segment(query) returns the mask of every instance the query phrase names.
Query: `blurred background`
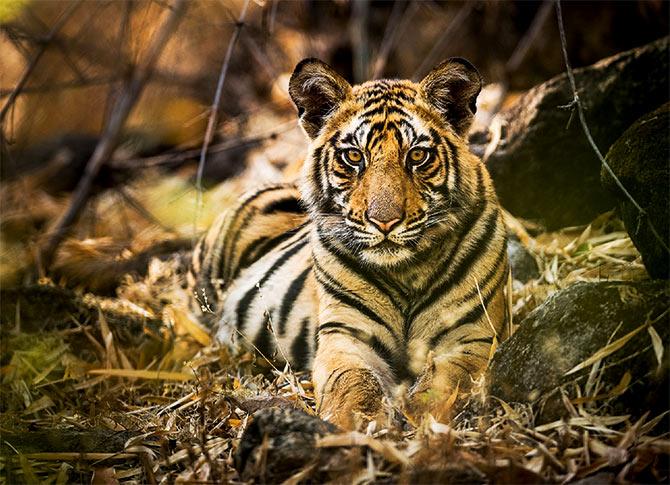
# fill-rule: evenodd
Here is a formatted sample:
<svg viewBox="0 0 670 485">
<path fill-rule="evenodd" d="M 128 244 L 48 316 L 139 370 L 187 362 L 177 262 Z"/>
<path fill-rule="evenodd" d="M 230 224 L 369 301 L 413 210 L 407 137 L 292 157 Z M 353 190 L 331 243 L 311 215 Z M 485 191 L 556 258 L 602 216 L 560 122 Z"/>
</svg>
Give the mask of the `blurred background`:
<svg viewBox="0 0 670 485">
<path fill-rule="evenodd" d="M 61 239 L 97 240 L 95 247 L 71 246 L 68 260 L 104 249 L 117 256 L 124 248 L 138 253 L 168 235 L 191 239 L 245 187 L 296 175 L 306 144 L 287 93 L 287 80 L 297 61 L 313 55 L 331 64 L 352 83 L 383 77 L 419 79 L 441 60 L 451 56 L 466 57 L 479 68 L 489 86 L 480 98 L 483 115 L 475 128 L 486 129 L 493 113 L 517 99 L 518 94 L 564 71 L 553 1 L 322 1 L 232 0 L 187 2 L 183 12 L 175 12 L 175 3 L 168 0 L 56 1 L 4 0 L 0 6 L 0 107 L 1 111 L 0 166 L 3 186 L 0 267 L 0 282 L 8 284 L 45 275 L 53 257 L 42 260 L 43 245 L 58 229 L 58 220 L 72 205 L 70 197 L 116 108 L 132 90 L 133 76 L 145 66 L 150 49 L 158 49 L 157 62 L 130 103 L 129 115 L 122 121 L 111 158 L 102 165 Z M 585 66 L 611 55 L 652 41 L 668 33 L 669 2 L 655 1 L 567 2 L 563 5 L 569 56 L 574 67 Z M 214 105 L 213 127 L 201 178 L 195 176 Z M 221 71 L 226 72 L 219 103 L 214 102 Z M 157 40 L 170 16 L 179 13 L 177 21 Z M 57 244 L 55 268 L 68 246 Z M 196 185 L 204 189 L 200 203 Z M 229 50 L 229 62 L 221 70 Z"/>
<path fill-rule="evenodd" d="M 554 1 L 472 1 L 84 0 L 0 0 L 0 455 L 0 483 L 162 483 L 284 482 L 289 476 L 272 475 L 272 467 L 295 474 L 286 482 L 419 483 L 559 483 L 668 482 L 668 389 L 670 385 L 670 288 L 670 165 L 669 1 L 561 1 L 568 56 L 575 71 L 577 92 L 596 145 L 640 206 L 636 207 L 602 168 L 601 160 L 587 140 L 567 76 Z M 310 460 L 331 455 L 303 441 L 318 429 L 279 420 L 274 445 L 251 418 L 255 410 L 276 406 L 314 412 L 315 402 L 308 374 L 280 371 L 247 348 L 231 349 L 214 341 L 183 283 L 192 245 L 209 224 L 250 188 L 297 177 L 307 146 L 286 88 L 295 63 L 310 55 L 325 60 L 352 83 L 385 76 L 420 80 L 435 65 L 452 55 L 468 58 L 485 79 L 469 145 L 488 167 L 504 210 L 512 278 L 510 300 L 516 333 L 492 354 L 492 393 L 501 403 L 466 412 L 446 426 L 431 418 L 394 431 L 377 430 L 378 448 L 334 460 L 324 471 Z M 234 457 L 248 455 L 259 436 L 259 466 L 236 466 Z M 557 419 L 540 433 L 540 411 L 545 422 Z"/>
</svg>

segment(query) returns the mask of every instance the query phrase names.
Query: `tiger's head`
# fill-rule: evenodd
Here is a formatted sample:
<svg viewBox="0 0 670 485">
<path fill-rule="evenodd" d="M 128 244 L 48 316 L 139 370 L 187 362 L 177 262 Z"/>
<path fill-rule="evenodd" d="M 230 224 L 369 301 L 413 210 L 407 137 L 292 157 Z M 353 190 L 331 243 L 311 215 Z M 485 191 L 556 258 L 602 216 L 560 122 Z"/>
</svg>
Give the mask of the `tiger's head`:
<svg viewBox="0 0 670 485">
<path fill-rule="evenodd" d="M 316 59 L 305 59 L 296 66 L 289 83 L 289 93 L 298 110 L 301 124 L 310 140 L 309 153 L 303 169 L 301 193 L 321 235 L 366 263 L 382 267 L 392 267 L 412 261 L 457 225 L 459 217 L 470 207 L 481 202 L 483 198 L 479 160 L 468 152 L 464 139 L 476 110 L 475 103 L 482 86 L 481 75 L 467 60 L 452 58 L 436 66 L 420 83 L 404 80 L 376 80 L 353 87 L 326 64 Z"/>
</svg>

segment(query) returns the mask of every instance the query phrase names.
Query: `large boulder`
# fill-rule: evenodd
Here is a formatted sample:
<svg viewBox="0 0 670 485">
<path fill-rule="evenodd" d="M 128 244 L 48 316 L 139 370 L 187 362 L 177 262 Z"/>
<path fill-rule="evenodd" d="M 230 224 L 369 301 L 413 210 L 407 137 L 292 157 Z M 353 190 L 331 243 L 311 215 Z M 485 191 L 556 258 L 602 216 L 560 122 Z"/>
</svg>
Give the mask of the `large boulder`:
<svg viewBox="0 0 670 485">
<path fill-rule="evenodd" d="M 572 400 L 576 398 L 574 382 L 581 388 L 586 406 L 600 406 L 607 403 L 609 412 L 639 416 L 648 410 L 657 415 L 669 408 L 670 332 L 670 285 L 664 281 L 644 281 L 640 282 L 580 282 L 554 294 L 525 318 L 513 336 L 501 345 L 493 358 L 487 374 L 487 386 L 490 394 L 507 402 L 531 403 L 538 412 L 538 422 L 552 421 L 568 413 L 561 396 L 561 387 Z M 589 378 L 594 364 L 586 360 L 598 353 L 603 358 L 598 366 L 599 372 Z M 567 375 L 572 369 L 585 362 L 583 368 Z"/>
<path fill-rule="evenodd" d="M 531 89 L 512 106 L 500 114 L 503 125 L 502 138 L 497 148 L 486 160 L 503 206 L 516 216 L 541 221 L 550 229 L 587 223 L 597 215 L 615 206 L 615 198 L 599 184 L 600 162 L 587 142 L 576 114 L 571 121 L 572 110 L 561 108 L 570 103 L 573 97 L 567 76 L 563 74 Z M 604 153 L 635 120 L 668 101 L 670 89 L 669 77 L 668 37 L 603 60 L 591 66 L 574 70 L 579 95 L 586 111 L 586 119 L 597 144 Z"/>
<path fill-rule="evenodd" d="M 603 166 L 601 173 L 601 180 L 604 186 L 619 199 L 619 209 L 628 233 L 641 254 L 648 273 L 654 278 L 668 279 L 670 275 L 670 254 L 666 248 L 670 245 L 670 102 L 637 120 L 609 149 L 606 160 L 616 176 L 641 207 L 646 211 L 646 216 L 641 217 L 640 212 L 621 190 Z M 656 231 L 657 235 L 652 231 L 652 226 Z"/>
</svg>

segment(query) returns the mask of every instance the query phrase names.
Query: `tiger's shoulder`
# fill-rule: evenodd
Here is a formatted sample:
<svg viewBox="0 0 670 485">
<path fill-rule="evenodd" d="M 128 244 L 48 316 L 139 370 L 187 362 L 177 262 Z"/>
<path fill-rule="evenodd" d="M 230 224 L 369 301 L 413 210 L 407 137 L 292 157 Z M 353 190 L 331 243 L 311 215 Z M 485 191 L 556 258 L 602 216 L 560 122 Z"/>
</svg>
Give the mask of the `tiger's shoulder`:
<svg viewBox="0 0 670 485">
<path fill-rule="evenodd" d="M 224 291 L 244 269 L 250 266 L 262 256 L 278 246 L 308 224 L 307 214 L 302 204 L 298 188 L 292 182 L 263 186 L 242 196 L 238 203 L 219 215 L 207 231 L 200 239 L 194 249 L 187 277 L 189 289 L 201 305 L 206 303 L 212 310 L 216 309 Z"/>
</svg>

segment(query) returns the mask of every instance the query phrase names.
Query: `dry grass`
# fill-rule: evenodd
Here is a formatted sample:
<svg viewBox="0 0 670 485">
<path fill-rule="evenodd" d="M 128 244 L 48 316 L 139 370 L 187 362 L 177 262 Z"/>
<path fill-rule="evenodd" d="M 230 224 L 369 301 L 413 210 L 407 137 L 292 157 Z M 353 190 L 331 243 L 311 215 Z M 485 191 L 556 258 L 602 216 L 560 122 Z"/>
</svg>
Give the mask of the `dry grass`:
<svg viewBox="0 0 670 485">
<path fill-rule="evenodd" d="M 137 280 L 127 276 L 115 299 L 85 297 L 91 308 L 100 307 L 99 313 L 79 321 L 73 316 L 66 328 L 52 329 L 36 334 L 23 333 L 22 312 L 17 309 L 14 330 L 3 327 L 3 395 L 0 428 L 2 432 L 2 478 L 5 483 L 67 483 L 71 482 L 120 483 L 205 483 L 241 481 L 233 465 L 235 450 L 253 411 L 267 406 L 291 404 L 313 415 L 314 401 L 308 376 L 274 368 L 246 349 L 233 353 L 212 341 L 209 334 L 188 312 L 188 296 L 181 288 L 180 262 L 176 259 L 162 262 L 154 260 L 146 277 Z M 492 401 L 442 424 L 427 416 L 400 429 L 368 429 L 366 433 L 325 436 L 318 441 L 319 450 L 349 448 L 362 450 L 346 467 L 331 471 L 329 477 L 353 482 L 422 482 L 431 481 L 564 482 L 595 476 L 605 481 L 618 480 L 661 481 L 667 479 L 670 437 L 656 426 L 661 418 L 647 415 L 633 423 L 628 416 L 608 416 L 565 399 L 567 419 L 535 427 L 531 407 Z M 622 279 L 630 280 L 647 278 L 638 253 L 611 213 L 585 227 L 529 236 L 524 225 L 509 217 L 508 224 L 537 258 L 542 276 L 523 285 L 515 281 L 512 299 L 516 322 L 553 292 L 577 280 Z M 69 432 L 84 434 L 90 429 L 104 434 L 106 443 L 115 432 L 130 431 L 123 446 L 110 450 L 82 439 L 69 445 L 60 435 Z M 123 320 L 106 318 L 113 309 L 130 320 L 163 321 L 161 328 L 146 326 L 135 340 L 125 338 Z M 52 441 L 26 443 L 21 433 L 46 431 Z M 324 472 L 311 466 L 295 472 L 292 484 Z"/>
</svg>

